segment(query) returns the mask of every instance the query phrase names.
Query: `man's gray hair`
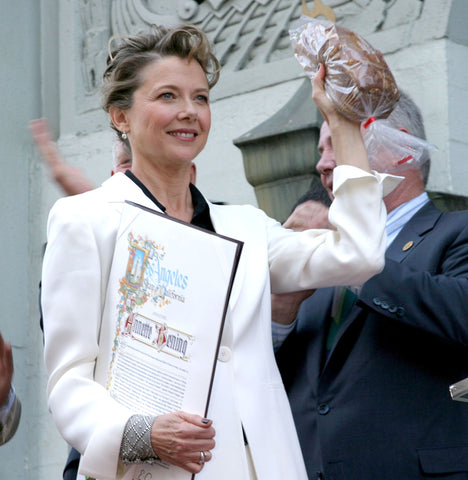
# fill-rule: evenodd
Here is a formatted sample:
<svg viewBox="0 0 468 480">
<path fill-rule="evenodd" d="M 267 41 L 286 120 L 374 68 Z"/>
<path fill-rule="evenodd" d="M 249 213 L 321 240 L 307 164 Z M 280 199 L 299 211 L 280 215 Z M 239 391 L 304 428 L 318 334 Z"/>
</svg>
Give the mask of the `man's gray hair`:
<svg viewBox="0 0 468 480">
<path fill-rule="evenodd" d="M 406 92 L 400 90 L 400 98 L 397 104 L 387 120 L 392 127 L 400 129 L 403 128 L 407 130 L 413 136 L 426 140 L 426 136 L 423 118 L 419 108 L 409 96 Z M 424 150 L 421 157 L 420 169 L 425 186 L 428 180 L 430 168 L 430 158 L 428 150 Z"/>
</svg>

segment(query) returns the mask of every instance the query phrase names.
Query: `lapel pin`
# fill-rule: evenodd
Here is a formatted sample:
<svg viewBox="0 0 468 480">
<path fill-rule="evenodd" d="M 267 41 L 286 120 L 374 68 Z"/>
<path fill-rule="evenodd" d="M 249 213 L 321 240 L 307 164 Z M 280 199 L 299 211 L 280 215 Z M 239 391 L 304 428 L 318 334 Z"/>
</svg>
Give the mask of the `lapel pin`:
<svg viewBox="0 0 468 480">
<path fill-rule="evenodd" d="M 412 241 L 408 241 L 402 248 L 403 251 L 406 251 L 410 249 L 414 244 L 414 242 Z"/>
</svg>

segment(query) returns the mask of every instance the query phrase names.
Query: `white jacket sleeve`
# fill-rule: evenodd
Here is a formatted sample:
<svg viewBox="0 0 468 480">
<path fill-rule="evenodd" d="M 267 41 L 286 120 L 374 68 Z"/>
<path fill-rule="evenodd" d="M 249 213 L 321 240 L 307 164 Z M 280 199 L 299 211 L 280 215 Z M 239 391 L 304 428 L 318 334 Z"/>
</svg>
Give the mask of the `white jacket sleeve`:
<svg viewBox="0 0 468 480">
<path fill-rule="evenodd" d="M 82 454 L 82 473 L 87 464 L 99 465 L 100 471 L 89 472 L 92 476 L 103 480 L 114 478 L 117 471 L 120 445 L 124 427 L 131 413 L 112 399 L 104 387 L 94 381 L 94 369 L 99 350 L 99 337 L 103 300 L 102 295 L 107 273 L 103 267 L 107 262 L 105 258 L 108 253 L 99 247 L 92 224 L 93 216 L 87 204 L 71 198 L 66 198 L 58 201 L 50 213 L 48 227 L 48 244 L 44 258 L 42 281 L 42 304 L 44 321 L 45 361 L 49 376 L 48 389 L 49 406 L 57 426 L 64 439 Z M 114 234 L 109 226 L 108 235 Z M 101 225 L 101 230 L 106 231 L 105 225 Z M 106 224 L 105 217 L 100 223 Z"/>
<path fill-rule="evenodd" d="M 358 168 L 350 166 L 339 166 L 334 169 L 334 199 L 329 212 L 329 220 L 336 227 L 337 231 L 315 229 L 293 234 L 288 230 L 280 228 L 277 223 L 271 225 L 269 236 L 269 257 L 272 292 L 278 293 L 340 285 L 360 285 L 383 269 L 386 244 L 385 224 L 386 220 L 386 210 L 383 201 L 383 196 L 391 191 L 401 181 L 401 177 L 366 172 Z"/>
</svg>

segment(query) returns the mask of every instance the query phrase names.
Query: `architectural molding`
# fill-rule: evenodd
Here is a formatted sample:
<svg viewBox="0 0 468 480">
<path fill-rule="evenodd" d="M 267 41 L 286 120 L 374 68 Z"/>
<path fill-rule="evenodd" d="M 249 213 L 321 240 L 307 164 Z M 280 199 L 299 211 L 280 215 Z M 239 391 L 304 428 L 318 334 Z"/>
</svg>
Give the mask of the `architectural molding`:
<svg viewBox="0 0 468 480">
<path fill-rule="evenodd" d="M 128 35 L 147 30 L 156 24 L 173 25 L 188 23 L 196 25 L 205 31 L 214 45 L 215 51 L 223 67 L 220 84 L 213 96 L 213 100 L 247 92 L 297 78 L 303 74 L 292 59 L 292 50 L 288 30 L 302 13 L 302 0 L 174 0 L 170 2 L 166 0 L 91 0 L 79 3 L 82 34 L 80 62 L 82 86 L 78 88 L 77 104 L 82 112 L 98 107 L 99 84 L 104 69 L 108 39 L 112 36 Z M 327 0 L 326 5 L 334 9 L 338 23 L 364 36 L 386 54 L 420 41 L 425 22 L 425 2 L 421 0 L 394 0 L 390 2 L 379 0 Z M 447 30 L 442 27 L 436 36 L 443 36 Z M 441 19 L 445 28 L 448 21 L 448 17 Z M 258 75 L 264 69 L 268 74 Z"/>
<path fill-rule="evenodd" d="M 86 1 L 78 2 L 78 10 L 80 25 L 78 42 L 79 54 L 76 58 L 80 59 L 76 71 L 81 72 L 80 81 L 77 87 L 78 96 L 77 101 L 77 111 L 82 112 L 99 108 L 99 103 L 98 99 L 102 76 L 107 56 L 107 47 L 109 39 L 111 35 L 110 20 L 110 8 L 111 0 L 90 0 Z"/>
</svg>

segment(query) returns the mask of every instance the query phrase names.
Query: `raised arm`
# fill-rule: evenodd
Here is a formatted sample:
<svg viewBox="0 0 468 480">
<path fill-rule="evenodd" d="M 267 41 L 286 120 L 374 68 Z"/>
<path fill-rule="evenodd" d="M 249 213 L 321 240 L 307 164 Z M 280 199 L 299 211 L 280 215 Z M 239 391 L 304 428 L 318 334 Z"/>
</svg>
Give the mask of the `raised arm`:
<svg viewBox="0 0 468 480">
<path fill-rule="evenodd" d="M 321 112 L 330 129 L 335 157 L 336 165 L 348 165 L 355 166 L 370 173 L 371 170 L 369 164 L 367 153 L 361 133 L 360 127 L 360 123 L 349 120 L 337 111 L 328 97 L 325 92 L 324 83 L 326 72 L 324 65 L 320 64 L 319 70 L 315 76 L 313 82 L 313 89 L 312 98 Z"/>
<path fill-rule="evenodd" d="M 86 192 L 95 188 L 91 182 L 85 176 L 80 169 L 71 166 L 66 163 L 62 157 L 57 147 L 56 143 L 52 140 L 50 130 L 45 119 L 42 118 L 30 121 L 30 129 L 37 148 L 42 160 L 49 170 L 52 177 L 61 188 L 66 195 L 74 195 Z"/>
</svg>

